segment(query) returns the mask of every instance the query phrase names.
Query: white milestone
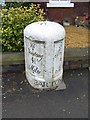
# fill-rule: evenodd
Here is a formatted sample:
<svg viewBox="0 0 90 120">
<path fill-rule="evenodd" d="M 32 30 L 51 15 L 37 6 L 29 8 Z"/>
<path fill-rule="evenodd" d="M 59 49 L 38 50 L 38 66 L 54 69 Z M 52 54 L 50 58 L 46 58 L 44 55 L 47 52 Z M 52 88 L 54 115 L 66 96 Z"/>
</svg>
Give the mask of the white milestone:
<svg viewBox="0 0 90 120">
<path fill-rule="evenodd" d="M 65 34 L 65 30 L 63 26 L 55 22 L 47 21 L 41 21 L 39 22 L 35 22 L 31 24 L 28 25 L 24 30 L 24 38 L 25 56 L 25 70 L 27 79 L 32 87 L 42 90 L 45 89 L 47 90 L 52 89 L 59 90 L 64 89 L 67 87 L 62 79 L 63 75 L 63 70 L 64 52 L 64 48 Z"/>
</svg>

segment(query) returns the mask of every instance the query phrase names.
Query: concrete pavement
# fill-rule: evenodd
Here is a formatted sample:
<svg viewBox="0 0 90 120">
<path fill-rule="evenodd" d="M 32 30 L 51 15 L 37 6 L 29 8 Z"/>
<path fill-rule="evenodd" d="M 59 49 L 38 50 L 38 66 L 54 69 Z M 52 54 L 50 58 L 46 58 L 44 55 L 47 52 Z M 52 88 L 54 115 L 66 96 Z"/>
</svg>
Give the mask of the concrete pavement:
<svg viewBox="0 0 90 120">
<path fill-rule="evenodd" d="M 3 118 L 88 118 L 88 75 L 90 75 L 90 73 L 88 73 L 88 69 L 69 70 L 64 71 L 63 78 L 64 82 L 65 81 L 67 88 L 67 89 L 60 91 L 45 91 L 41 92 L 37 90 L 35 90 L 31 87 L 26 79 L 25 74 L 23 66 L 22 69 L 18 70 L 13 69 L 12 71 L 7 71 L 3 73 L 2 81 L 3 85 L 3 97 L 2 101 L 3 103 L 2 112 Z"/>
</svg>

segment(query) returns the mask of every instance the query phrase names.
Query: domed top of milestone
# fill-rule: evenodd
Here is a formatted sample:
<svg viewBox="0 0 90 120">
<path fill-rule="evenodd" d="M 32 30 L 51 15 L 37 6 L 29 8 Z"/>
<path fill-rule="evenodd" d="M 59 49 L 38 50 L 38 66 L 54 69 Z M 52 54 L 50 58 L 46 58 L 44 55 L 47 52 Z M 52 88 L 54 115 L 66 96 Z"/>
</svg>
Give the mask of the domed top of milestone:
<svg viewBox="0 0 90 120">
<path fill-rule="evenodd" d="M 57 41 L 65 38 L 65 30 L 63 26 L 58 23 L 49 21 L 41 21 L 39 22 L 35 22 L 31 24 L 29 24 L 29 25 L 25 27 L 24 32 L 25 37 L 26 37 L 32 40 L 43 41 Z"/>
</svg>

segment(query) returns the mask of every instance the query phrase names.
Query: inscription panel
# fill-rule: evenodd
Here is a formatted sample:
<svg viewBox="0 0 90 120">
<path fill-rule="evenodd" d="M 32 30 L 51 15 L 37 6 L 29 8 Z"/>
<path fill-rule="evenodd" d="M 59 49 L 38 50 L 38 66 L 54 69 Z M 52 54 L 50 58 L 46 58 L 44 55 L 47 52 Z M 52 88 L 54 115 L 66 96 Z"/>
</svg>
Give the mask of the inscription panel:
<svg viewBox="0 0 90 120">
<path fill-rule="evenodd" d="M 26 67 L 28 72 L 28 69 L 30 73 L 34 75 L 38 75 L 37 76 L 39 75 L 40 78 L 40 76 L 43 77 L 44 73 L 43 74 L 44 70 L 44 57 L 45 47 L 45 43 L 39 41 L 38 43 L 36 40 L 34 41 L 31 40 L 31 38 L 27 38 L 26 36 L 26 64 L 27 66 Z"/>
<path fill-rule="evenodd" d="M 54 44 L 54 76 L 57 76 L 60 72 L 62 68 L 63 62 L 63 55 L 64 57 L 63 53 L 64 45 L 64 40 L 63 39 L 55 43 Z"/>
</svg>

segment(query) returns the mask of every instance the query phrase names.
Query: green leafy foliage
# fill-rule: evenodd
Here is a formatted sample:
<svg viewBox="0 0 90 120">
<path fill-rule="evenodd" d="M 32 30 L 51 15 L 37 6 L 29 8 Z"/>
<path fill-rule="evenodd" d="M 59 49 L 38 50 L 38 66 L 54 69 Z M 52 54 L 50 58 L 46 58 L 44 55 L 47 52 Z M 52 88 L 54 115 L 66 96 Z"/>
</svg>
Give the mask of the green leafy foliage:
<svg viewBox="0 0 90 120">
<path fill-rule="evenodd" d="M 2 34 L 2 39 L 1 37 L 0 41 L 2 44 L 2 51 L 23 51 L 24 49 L 24 40 L 23 33 L 24 29 L 28 24 L 39 21 L 44 20 L 44 14 L 45 14 L 43 10 L 43 9 L 40 8 L 40 4 L 31 4 L 29 8 L 25 7 L 13 8 L 14 7 L 7 9 L 2 9 L 1 18 L 2 16 L 2 29 L 1 27 L 0 31 Z"/>
<path fill-rule="evenodd" d="M 24 6 L 29 7 L 30 7 L 31 2 L 24 2 L 26 0 L 23 0 L 23 2 L 19 2 L 20 1 L 16 2 L 11 1 L 13 2 L 5 2 L 5 6 L 2 7 L 8 9 L 12 7 L 17 8 L 23 6 L 21 7 L 26 7 Z"/>
</svg>

